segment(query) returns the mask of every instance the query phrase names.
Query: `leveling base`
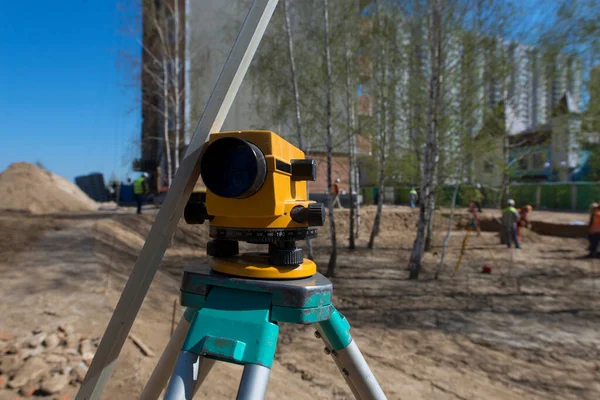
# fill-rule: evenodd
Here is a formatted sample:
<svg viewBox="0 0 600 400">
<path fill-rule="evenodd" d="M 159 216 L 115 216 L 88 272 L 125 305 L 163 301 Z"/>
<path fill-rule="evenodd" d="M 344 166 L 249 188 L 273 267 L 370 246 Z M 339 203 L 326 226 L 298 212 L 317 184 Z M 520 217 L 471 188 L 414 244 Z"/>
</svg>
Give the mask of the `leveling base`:
<svg viewBox="0 0 600 400">
<path fill-rule="evenodd" d="M 234 257 L 226 258 L 211 258 L 209 262 L 210 267 L 215 271 L 234 276 L 261 279 L 298 279 L 313 276 L 317 271 L 315 263 L 308 259 L 304 259 L 302 264 L 290 266 L 274 266 L 269 264 L 268 259 L 268 254 L 262 253 L 246 253 Z"/>
<path fill-rule="evenodd" d="M 327 354 L 331 354 L 356 399 L 387 399 L 350 334 L 350 327 L 344 316 L 331 304 L 332 283 L 319 273 L 307 278 L 292 280 L 270 280 L 228 276 L 213 271 L 208 264 L 184 269 L 181 290 L 181 304 L 188 307 L 184 316 L 190 324 L 168 385 L 165 398 L 169 400 L 191 399 L 216 361 L 220 361 L 244 365 L 244 370 L 236 399 L 250 400 L 263 399 L 266 393 L 270 373 L 273 363 L 279 331 L 278 323 L 316 324 L 316 336 L 325 342 Z M 152 377 L 160 375 L 161 361 L 169 356 L 164 353 Z M 147 386 L 141 398 L 156 398 L 147 393 L 153 391 Z M 170 342 L 165 352 L 173 351 Z"/>
</svg>

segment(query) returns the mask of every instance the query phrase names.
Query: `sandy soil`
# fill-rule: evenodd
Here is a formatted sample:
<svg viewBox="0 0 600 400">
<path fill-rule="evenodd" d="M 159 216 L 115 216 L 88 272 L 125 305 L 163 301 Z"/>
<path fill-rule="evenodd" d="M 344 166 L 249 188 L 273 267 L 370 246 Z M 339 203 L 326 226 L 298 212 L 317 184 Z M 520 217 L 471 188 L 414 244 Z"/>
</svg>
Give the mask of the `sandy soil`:
<svg viewBox="0 0 600 400">
<path fill-rule="evenodd" d="M 343 249 L 347 242 L 347 210 L 337 211 L 339 249 L 337 276 L 333 279 L 336 305 L 349 319 L 354 337 L 390 399 L 517 399 L 600 399 L 600 266 L 584 258 L 586 240 L 529 235 L 522 250 L 509 250 L 499 244 L 495 233 L 485 231 L 481 237 L 471 237 L 459 271 L 454 274 L 464 232 L 456 231 L 450 239 L 445 265 L 438 280 L 432 279 L 441 251 L 447 221 L 437 217 L 433 252 L 428 254 L 420 281 L 408 281 L 406 268 L 414 234 L 416 211 L 402 208 L 385 208 L 382 228 L 374 250 L 365 249 L 374 208 L 363 209 L 358 249 L 351 251 Z M 0 215 L 0 230 L 6 242 L 0 249 L 0 328 L 19 335 L 38 327 L 53 326 L 69 320 L 80 331 L 95 337 L 101 336 L 153 219 L 151 215 L 139 217 L 128 212 L 101 212 L 50 217 L 10 214 Z M 323 344 L 313 336 L 313 327 L 282 324 L 277 355 L 269 386 L 267 399 L 348 399 L 353 398 L 331 359 L 323 351 Z M 173 302 L 177 297 L 181 267 L 204 261 L 207 228 L 181 225 L 132 330 L 158 355 L 169 338 Z M 134 399 L 140 392 L 158 357 L 146 357 L 128 340 L 103 398 Z M 218 363 L 196 398 L 234 398 L 241 371 L 240 367 Z M 329 257 L 327 228 L 314 243 L 316 259 L 323 273 Z M 7 389 L 0 389 L 0 399 L 14 399 L 17 394 Z M 492 275 L 480 273 L 482 264 L 492 265 Z M 72 397 L 77 389 L 71 385 L 64 393 Z"/>
</svg>

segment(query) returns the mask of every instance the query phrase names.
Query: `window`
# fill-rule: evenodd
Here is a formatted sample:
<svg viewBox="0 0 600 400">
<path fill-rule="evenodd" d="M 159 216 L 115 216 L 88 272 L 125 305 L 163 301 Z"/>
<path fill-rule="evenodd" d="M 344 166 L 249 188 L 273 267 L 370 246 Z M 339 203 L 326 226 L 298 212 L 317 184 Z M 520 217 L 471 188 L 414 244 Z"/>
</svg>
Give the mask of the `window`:
<svg viewBox="0 0 600 400">
<path fill-rule="evenodd" d="M 544 168 L 544 164 L 546 163 L 546 154 L 543 152 L 539 152 L 532 154 L 532 169 L 536 170 L 540 170 Z"/>
<path fill-rule="evenodd" d="M 527 170 L 528 168 L 527 156 L 522 156 L 518 161 L 517 165 L 519 170 Z"/>
<path fill-rule="evenodd" d="M 485 160 L 484 163 L 484 172 L 487 173 L 493 173 L 495 169 L 495 165 L 491 161 Z"/>
</svg>

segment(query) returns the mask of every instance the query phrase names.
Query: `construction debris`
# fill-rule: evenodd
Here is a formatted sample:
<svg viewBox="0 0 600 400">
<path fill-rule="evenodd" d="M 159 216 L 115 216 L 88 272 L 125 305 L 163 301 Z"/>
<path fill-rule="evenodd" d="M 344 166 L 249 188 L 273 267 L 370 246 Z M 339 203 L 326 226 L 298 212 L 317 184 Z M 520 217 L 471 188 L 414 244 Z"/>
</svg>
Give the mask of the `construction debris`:
<svg viewBox="0 0 600 400">
<path fill-rule="evenodd" d="M 155 353 L 136 336 L 130 332 L 129 337 L 133 342 L 140 350 L 144 355 L 150 357 L 154 357 Z"/>
<path fill-rule="evenodd" d="M 26 335 L 18 335 L 12 332 L 3 331 L 0 342 L 5 345 L 0 352 L 0 388 L 7 388 L 13 390 L 15 398 L 19 396 L 24 397 L 60 395 L 70 385 L 77 386 L 83 381 L 89 365 L 95 353 L 98 340 L 76 333 L 71 325 L 62 325 L 51 331 L 44 331 L 37 329 Z"/>
</svg>

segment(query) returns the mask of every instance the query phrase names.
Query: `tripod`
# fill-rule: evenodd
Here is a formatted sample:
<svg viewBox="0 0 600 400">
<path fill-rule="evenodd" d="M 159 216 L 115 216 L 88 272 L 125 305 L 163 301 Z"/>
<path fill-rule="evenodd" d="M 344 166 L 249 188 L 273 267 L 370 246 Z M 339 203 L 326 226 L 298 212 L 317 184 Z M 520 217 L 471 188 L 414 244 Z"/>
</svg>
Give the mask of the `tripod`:
<svg viewBox="0 0 600 400">
<path fill-rule="evenodd" d="M 207 264 L 184 269 L 181 288 L 180 303 L 187 307 L 184 317 L 190 326 L 180 351 L 166 391 L 165 400 L 191 399 L 196 392 L 216 361 L 242 364 L 244 368 L 237 395 L 237 400 L 264 399 L 275 353 L 279 329 L 278 323 L 316 324 L 315 336 L 324 340 L 326 353 L 331 355 L 355 397 L 359 399 L 387 399 L 350 334 L 350 325 L 342 314 L 331 304 L 332 283 L 319 273 L 307 278 L 291 280 L 276 280 L 258 279 L 230 276 L 213 271 Z M 155 382 L 166 373 L 160 361 L 141 398 L 156 398 L 159 394 L 150 392 L 163 387 Z M 169 343 L 161 359 L 171 357 L 178 349 Z M 171 341 L 178 341 L 176 332 Z"/>
</svg>

